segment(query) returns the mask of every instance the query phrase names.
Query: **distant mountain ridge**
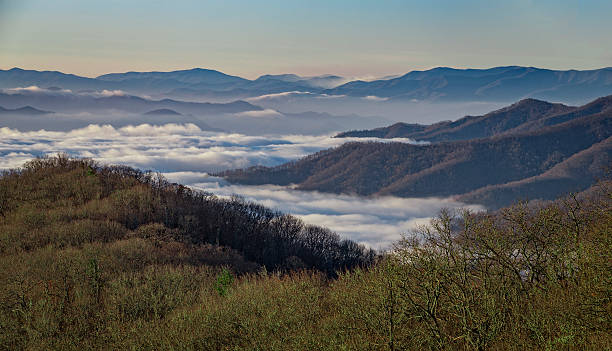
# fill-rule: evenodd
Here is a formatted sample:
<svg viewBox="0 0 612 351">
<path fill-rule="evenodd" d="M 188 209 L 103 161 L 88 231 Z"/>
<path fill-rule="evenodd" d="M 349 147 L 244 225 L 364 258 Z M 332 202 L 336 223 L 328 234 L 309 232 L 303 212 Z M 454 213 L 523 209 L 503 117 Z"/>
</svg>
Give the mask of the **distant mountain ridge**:
<svg viewBox="0 0 612 351">
<path fill-rule="evenodd" d="M 164 94 L 177 98 L 200 97 L 236 99 L 293 91 L 302 91 L 319 94 L 380 98 L 396 101 L 484 101 L 509 102 L 531 97 L 541 99 L 571 103 L 583 103 L 597 97 L 612 94 L 612 68 L 589 70 L 550 70 L 531 67 L 509 66 L 484 69 L 459 69 L 440 67 L 422 71 L 412 71 L 399 77 L 369 81 L 351 81 L 347 83 L 345 78 L 332 75 L 302 77 L 292 74 L 264 75 L 252 80 L 226 74 L 215 70 L 198 68 L 166 72 L 138 72 L 112 73 L 90 78 L 53 71 L 39 71 L 18 69 L 0 70 L 0 88 L 11 88 L 35 85 L 42 87 L 59 87 L 76 91 L 87 90 L 122 90 L 135 94 Z"/>
<path fill-rule="evenodd" d="M 20 108 L 10 109 L 5 108 L 1 106 L 0 107 L 0 114 L 6 114 L 27 115 L 37 115 L 50 114 L 55 113 L 50 111 L 45 111 L 34 108 L 30 106 L 25 106 Z"/>
<path fill-rule="evenodd" d="M 367 82 L 361 81 L 349 82 L 328 91 L 329 94 L 345 94 L 351 96 L 365 96 L 372 95 L 393 100 L 473 101 L 514 101 L 530 97 L 548 100 L 574 102 L 591 100 L 597 97 L 612 94 L 612 67 L 592 70 L 570 70 L 564 71 L 543 69 L 532 67 L 509 66 L 486 69 L 459 69 L 440 67 L 424 71 L 413 71 L 397 78 Z"/>
<path fill-rule="evenodd" d="M 154 110 L 144 113 L 144 115 L 166 115 L 177 116 L 181 116 L 182 114 L 170 109 L 156 109 L 158 110 Z"/>
<path fill-rule="evenodd" d="M 608 108 L 612 95 L 578 108 L 533 101 L 524 101 L 492 113 L 504 113 L 528 106 L 539 106 L 540 115 L 534 113 L 528 118 L 515 114 L 508 115 L 520 120 L 549 120 L 572 112 L 574 117 L 552 125 L 534 125 L 532 129 L 499 133 L 492 136 L 459 141 L 439 142 L 424 146 L 419 146 L 402 143 L 347 143 L 337 148 L 325 150 L 297 161 L 270 168 L 260 167 L 224 172 L 219 174 L 231 182 L 247 184 L 261 184 L 296 185 L 297 189 L 339 193 L 353 193 L 361 195 L 392 195 L 405 197 L 458 196 L 465 201 L 486 203 L 490 207 L 504 206 L 519 198 L 536 198 L 551 199 L 565 192 L 583 190 L 604 173 L 604 168 L 612 159 L 612 150 L 609 139 L 612 135 L 612 109 Z M 555 184 L 538 188 L 532 184 Z"/>
<path fill-rule="evenodd" d="M 84 94 L 49 94 L 25 91 L 16 93 L 0 93 L 0 105 L 10 108 L 27 105 L 39 108 L 68 113 L 79 112 L 114 111 L 133 113 L 145 113 L 153 110 L 166 109 L 182 114 L 208 115 L 212 114 L 235 113 L 250 111 L 262 111 L 262 108 L 244 101 L 236 101 L 228 103 L 206 103 L 181 101 L 169 99 L 156 100 L 146 99 L 141 97 L 123 94 L 96 95 Z"/>
</svg>

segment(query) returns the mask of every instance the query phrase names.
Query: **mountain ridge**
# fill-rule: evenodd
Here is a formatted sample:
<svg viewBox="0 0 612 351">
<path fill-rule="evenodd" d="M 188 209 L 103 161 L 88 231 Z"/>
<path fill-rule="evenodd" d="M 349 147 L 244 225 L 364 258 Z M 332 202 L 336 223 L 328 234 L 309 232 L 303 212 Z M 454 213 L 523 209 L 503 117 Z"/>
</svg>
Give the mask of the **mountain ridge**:
<svg viewBox="0 0 612 351">
<path fill-rule="evenodd" d="M 612 67 L 588 70 L 552 70 L 533 67 L 503 66 L 483 69 L 461 69 L 442 67 L 419 71 L 410 71 L 398 77 L 371 81 L 356 80 L 347 82 L 339 76 L 329 75 L 302 77 L 290 74 L 278 75 L 263 75 L 253 80 L 231 75 L 212 69 L 197 68 L 164 72 L 159 71 L 114 73 L 104 74 L 94 78 L 82 77 L 55 71 L 40 71 L 15 68 L 0 71 L 0 88 L 13 88 L 33 85 L 46 86 L 59 86 L 66 89 L 86 90 L 119 89 L 142 94 L 158 94 L 187 89 L 200 96 L 252 97 L 275 93 L 304 90 L 314 93 L 360 97 L 374 96 L 395 101 L 407 100 L 434 101 L 488 101 L 507 102 L 529 97 L 570 103 L 587 101 L 599 96 L 612 94 Z"/>
<path fill-rule="evenodd" d="M 231 182 L 254 185 L 261 184 L 293 185 L 300 190 L 312 190 L 335 193 L 349 193 L 368 196 L 389 195 L 405 197 L 455 196 L 472 192 L 485 187 L 505 184 L 544 174 L 558 164 L 588 149 L 612 136 L 612 110 L 599 105 L 602 111 L 572 119 L 561 123 L 532 130 L 494 135 L 489 137 L 455 141 L 444 141 L 422 146 L 394 142 L 388 143 L 366 143 L 352 142 L 308 156 L 303 159 L 272 168 L 261 167 L 223 172 L 219 174 Z M 530 196 L 547 198 L 565 191 L 582 191 L 584 183 L 575 182 L 550 192 L 533 192 Z M 508 199 L 502 199 L 498 202 L 489 201 L 489 206 L 497 207 L 509 204 Z M 602 146 L 598 150 L 606 153 L 606 157 L 612 158 L 612 149 Z M 590 170 L 588 174 L 595 174 L 597 170 Z"/>
<path fill-rule="evenodd" d="M 31 106 L 27 105 L 19 108 L 12 109 L 8 109 L 1 106 L 0 107 L 0 114 L 15 114 L 36 115 L 48 114 L 52 114 L 55 112 L 50 111 L 46 111 L 37 109 Z"/>
<path fill-rule="evenodd" d="M 387 127 L 376 128 L 371 130 L 352 131 L 340 133 L 335 136 L 340 138 L 347 137 L 409 138 L 422 141 L 434 142 L 466 140 L 470 139 L 490 137 L 501 134 L 532 130 L 561 123 L 590 114 L 603 112 L 612 109 L 612 95 L 599 98 L 585 105 L 578 107 L 570 106 L 533 99 L 524 99 L 513 104 L 480 116 L 466 116 L 454 121 L 444 121 L 429 125 L 397 123 Z"/>
</svg>

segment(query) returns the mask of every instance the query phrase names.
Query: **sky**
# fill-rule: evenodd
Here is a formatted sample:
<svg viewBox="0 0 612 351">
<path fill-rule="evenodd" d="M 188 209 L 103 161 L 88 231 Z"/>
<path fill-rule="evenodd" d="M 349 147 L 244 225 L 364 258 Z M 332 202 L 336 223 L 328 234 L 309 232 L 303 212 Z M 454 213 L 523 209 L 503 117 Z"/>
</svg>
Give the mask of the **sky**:
<svg viewBox="0 0 612 351">
<path fill-rule="evenodd" d="M 483 68 L 504 65 L 521 65 L 557 69 L 588 69 L 612 66 L 612 22 L 608 19 L 612 11 L 612 0 L 461 0 L 396 1 L 332 0 L 291 1 L 287 0 L 184 0 L 180 1 L 132 0 L 128 1 L 36 0 L 0 0 L 0 70 L 16 67 L 44 70 L 57 70 L 91 77 L 110 72 L 186 69 L 196 67 L 210 68 L 252 79 L 262 74 L 294 73 L 302 75 L 337 74 L 349 77 L 372 78 L 439 66 Z"/>
</svg>

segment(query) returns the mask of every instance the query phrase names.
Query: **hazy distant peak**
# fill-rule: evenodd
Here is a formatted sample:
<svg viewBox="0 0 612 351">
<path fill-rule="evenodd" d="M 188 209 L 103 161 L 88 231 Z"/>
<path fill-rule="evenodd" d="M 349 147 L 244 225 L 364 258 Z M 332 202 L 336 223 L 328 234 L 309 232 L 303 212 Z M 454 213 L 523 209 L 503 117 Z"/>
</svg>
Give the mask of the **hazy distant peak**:
<svg viewBox="0 0 612 351">
<path fill-rule="evenodd" d="M 55 112 L 50 111 L 46 111 L 37 109 L 28 105 L 20 108 L 12 109 L 8 109 L 1 106 L 0 107 L 0 113 L 5 114 L 10 114 L 31 115 L 51 114 Z"/>
<path fill-rule="evenodd" d="M 113 73 L 101 75 L 95 79 L 108 82 L 116 82 L 146 80 L 144 81 L 157 80 L 165 80 L 191 84 L 200 84 L 204 83 L 213 84 L 217 84 L 243 82 L 248 82 L 243 78 L 229 75 L 219 71 L 201 68 L 191 68 L 193 69 L 171 71 L 167 72 L 154 71 L 146 72 L 137 72 Z"/>
<path fill-rule="evenodd" d="M 274 80 L 278 80 L 290 82 L 295 82 L 304 79 L 304 78 L 299 76 L 295 74 L 275 74 L 277 75 L 271 74 L 267 74 L 259 77 L 255 80 L 270 80 L 270 79 Z"/>
<path fill-rule="evenodd" d="M 158 109 L 154 110 L 144 113 L 144 115 L 163 115 L 170 116 L 172 115 L 177 116 L 181 116 L 182 114 L 175 111 L 171 109 L 161 108 L 163 109 Z"/>
</svg>

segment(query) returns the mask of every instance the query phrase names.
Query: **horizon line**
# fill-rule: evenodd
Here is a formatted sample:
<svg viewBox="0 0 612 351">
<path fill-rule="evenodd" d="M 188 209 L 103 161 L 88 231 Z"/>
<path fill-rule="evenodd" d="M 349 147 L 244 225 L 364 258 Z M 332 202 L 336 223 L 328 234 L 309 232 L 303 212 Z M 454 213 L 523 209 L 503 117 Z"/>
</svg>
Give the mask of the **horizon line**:
<svg viewBox="0 0 612 351">
<path fill-rule="evenodd" d="M 106 75 L 115 74 L 142 73 L 167 73 L 182 72 L 198 70 L 203 70 L 221 73 L 230 76 L 238 77 L 249 80 L 253 80 L 268 75 L 287 75 L 292 74 L 302 78 L 309 78 L 329 76 L 336 76 L 349 79 L 360 80 L 359 76 L 351 76 L 349 77 L 341 76 L 335 73 L 325 73 L 314 75 L 307 75 L 303 76 L 296 73 L 261 73 L 254 79 L 245 78 L 240 75 L 225 72 L 221 70 L 212 68 L 196 67 L 179 69 L 161 70 L 144 70 L 140 71 L 134 70 L 109 72 L 100 74 L 94 76 L 77 74 L 66 71 L 55 69 L 40 69 L 24 68 L 15 66 L 7 69 L 0 68 L 0 71 L 9 71 L 13 70 L 30 71 L 44 73 L 58 73 L 91 79 L 97 79 L 102 76 Z M 556 71 L 592 71 L 608 69 L 612 69 L 612 66 L 606 66 L 597 68 L 581 69 L 572 68 L 562 69 L 556 69 L 533 66 L 513 65 L 502 65 L 498 66 L 481 67 L 437 66 L 430 66 L 429 68 L 408 70 L 401 73 L 393 73 L 379 76 L 364 74 L 360 76 L 373 77 L 368 80 L 383 80 L 387 77 L 392 77 L 397 78 L 412 72 L 424 72 L 436 69 L 449 69 L 465 71 L 470 70 L 488 70 L 498 68 L 529 68 L 541 70 Z"/>
</svg>

